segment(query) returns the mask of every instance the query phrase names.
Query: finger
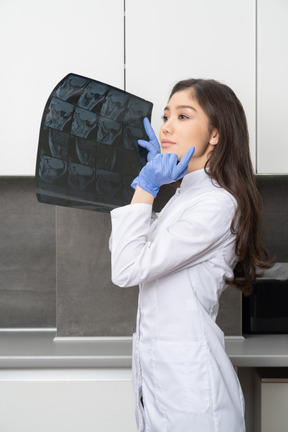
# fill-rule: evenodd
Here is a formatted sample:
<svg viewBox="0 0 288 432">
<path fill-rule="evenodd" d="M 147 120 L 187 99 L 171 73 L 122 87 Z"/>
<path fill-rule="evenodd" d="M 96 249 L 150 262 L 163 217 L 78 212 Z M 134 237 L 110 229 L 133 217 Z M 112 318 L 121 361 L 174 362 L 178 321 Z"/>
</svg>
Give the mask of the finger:
<svg viewBox="0 0 288 432">
<path fill-rule="evenodd" d="M 189 163 L 195 151 L 195 147 L 193 146 L 191 146 L 183 156 L 178 164 L 178 167 L 183 167 L 188 166 Z"/>
<path fill-rule="evenodd" d="M 160 155 L 162 160 L 162 166 L 164 171 L 167 172 L 173 173 L 175 168 L 176 168 L 178 162 L 178 158 L 176 154 L 174 153 L 164 153 Z"/>
<path fill-rule="evenodd" d="M 150 142 L 142 140 L 138 140 L 138 145 L 140 145 L 142 147 L 147 149 L 148 151 L 149 152 L 153 154 L 155 153 L 155 149 L 153 144 Z"/>
<path fill-rule="evenodd" d="M 158 152 L 155 149 L 152 143 L 147 141 L 142 140 L 138 140 L 138 145 L 148 150 L 147 156 L 147 160 L 148 162 L 153 159 Z"/>
<path fill-rule="evenodd" d="M 166 156 L 168 160 L 170 165 L 174 165 L 176 166 L 178 162 L 178 156 L 174 153 L 164 153 L 163 156 L 168 155 Z"/>
<path fill-rule="evenodd" d="M 186 173 L 188 168 L 188 165 L 194 153 L 195 149 L 195 147 L 192 147 L 188 149 L 188 150 L 183 156 L 178 164 L 175 169 L 175 174 L 177 175 L 177 179 L 179 179 L 183 177 Z"/>
<path fill-rule="evenodd" d="M 143 121 L 145 130 L 149 138 L 149 140 L 156 140 L 158 142 L 157 138 L 153 129 L 148 118 L 146 116 Z"/>
<path fill-rule="evenodd" d="M 148 143 L 150 142 L 143 140 L 138 140 L 138 145 L 140 145 L 142 147 L 147 149 L 148 151 L 149 149 L 148 147 L 150 146 L 151 148 L 151 144 Z"/>
</svg>

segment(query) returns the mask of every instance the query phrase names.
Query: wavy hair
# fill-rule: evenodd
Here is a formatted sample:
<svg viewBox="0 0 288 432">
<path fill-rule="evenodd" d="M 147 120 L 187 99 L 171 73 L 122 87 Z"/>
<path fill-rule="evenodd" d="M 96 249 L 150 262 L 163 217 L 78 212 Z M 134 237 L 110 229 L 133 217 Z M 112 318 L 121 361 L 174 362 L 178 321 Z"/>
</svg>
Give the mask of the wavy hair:
<svg viewBox="0 0 288 432">
<path fill-rule="evenodd" d="M 246 116 L 241 103 L 233 91 L 226 85 L 214 80 L 206 79 L 189 79 L 178 82 L 172 89 L 169 99 L 177 92 L 190 89 L 192 98 L 196 99 L 198 103 L 209 118 L 209 132 L 218 129 L 219 139 L 217 144 L 206 162 L 205 169 L 209 166 L 208 175 L 217 181 L 220 186 L 224 188 L 234 196 L 237 201 L 237 209 L 232 222 L 231 230 L 236 236 L 235 248 L 237 257 L 237 261 L 234 271 L 234 278 L 226 283 L 233 285 L 247 296 L 251 293 L 252 283 L 258 277 L 257 270 L 270 268 L 275 260 L 269 260 L 269 254 L 260 237 L 260 207 L 261 202 L 255 179 L 254 171 L 251 161 L 249 145 L 249 137 Z"/>
</svg>

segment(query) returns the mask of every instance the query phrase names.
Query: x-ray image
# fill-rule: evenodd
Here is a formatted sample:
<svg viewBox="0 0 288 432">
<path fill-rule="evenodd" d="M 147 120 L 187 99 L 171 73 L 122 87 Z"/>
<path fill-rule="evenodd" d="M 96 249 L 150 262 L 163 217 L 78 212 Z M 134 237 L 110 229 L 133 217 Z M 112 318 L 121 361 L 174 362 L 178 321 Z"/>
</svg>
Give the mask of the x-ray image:
<svg viewBox="0 0 288 432">
<path fill-rule="evenodd" d="M 71 133 L 74 135 L 84 138 L 92 137 L 93 129 L 95 132 L 96 136 L 97 114 L 91 112 L 83 109 L 81 108 L 76 107 L 72 124 Z"/>
<path fill-rule="evenodd" d="M 119 151 L 116 147 L 112 146 L 103 145 L 99 143 L 98 142 L 96 153 L 97 151 L 96 162 L 96 169 L 100 169 L 112 172 L 122 172 L 123 170 L 123 164 L 120 165 L 122 166 L 116 166 L 119 162 L 118 151 Z"/>
<path fill-rule="evenodd" d="M 70 187 L 79 191 L 84 191 L 86 190 L 88 185 L 90 185 L 93 181 L 95 177 L 95 171 L 93 168 L 86 166 L 75 164 L 71 164 L 69 165 L 68 174 L 68 184 Z"/>
<path fill-rule="evenodd" d="M 126 110 L 124 115 L 123 122 L 131 126 L 138 127 L 142 128 L 141 127 L 141 119 L 148 116 L 149 114 L 149 107 L 144 105 L 138 98 L 131 97 L 126 108 Z"/>
<path fill-rule="evenodd" d="M 83 77 L 72 74 L 70 74 L 57 88 L 55 91 L 55 96 L 60 99 L 66 101 L 68 101 L 72 103 L 77 101 L 81 95 L 85 86 L 87 86 L 88 79 L 87 79 Z"/>
<path fill-rule="evenodd" d="M 138 128 L 132 127 L 128 125 L 124 125 L 123 132 L 123 148 L 128 150 L 135 151 L 136 151 L 138 157 L 143 165 L 145 165 L 146 161 L 146 154 L 147 154 L 146 150 L 142 147 L 138 145 L 138 140 L 141 139 L 141 130 Z"/>
<path fill-rule="evenodd" d="M 116 143 L 117 138 L 121 138 L 122 128 L 122 123 L 117 121 L 111 120 L 105 117 L 100 117 L 98 123 L 97 136 L 97 140 L 99 143 L 103 143 L 109 145 L 115 145 Z"/>
<path fill-rule="evenodd" d="M 99 105 L 104 103 L 106 93 L 107 93 L 109 88 L 105 84 L 94 82 L 89 82 L 87 86 L 81 95 L 79 99 L 78 105 L 83 108 L 93 111 L 97 109 L 97 105 L 98 107 L 98 112 L 100 111 L 102 104 L 101 106 Z"/>
<path fill-rule="evenodd" d="M 138 128 L 132 127 L 128 125 L 124 125 L 123 132 L 123 146 L 125 149 L 134 150 L 138 144 L 138 139 L 140 139 L 141 132 Z"/>
<path fill-rule="evenodd" d="M 54 158 L 47 156 L 42 156 L 39 162 L 39 176 L 41 180 L 45 183 L 49 184 L 53 184 L 57 182 L 65 173 L 67 168 L 67 164 L 63 161 L 59 159 Z"/>
<path fill-rule="evenodd" d="M 53 98 L 50 102 L 47 115 L 45 119 L 45 125 L 51 128 L 63 131 L 68 125 L 71 121 L 73 116 L 74 106 L 70 104 L 55 98 Z"/>
<path fill-rule="evenodd" d="M 103 170 L 98 170 L 97 174 L 96 189 L 97 195 L 103 203 L 109 204 L 109 208 L 112 204 L 114 208 L 115 207 L 122 205 L 123 199 L 123 188 L 122 179 L 119 174 Z"/>
<path fill-rule="evenodd" d="M 95 162 L 96 148 L 95 142 L 78 137 L 76 137 L 75 140 L 75 145 L 77 157 L 79 162 L 83 165 L 94 166 Z"/>
<path fill-rule="evenodd" d="M 112 119 L 120 121 L 124 118 L 126 109 L 129 99 L 129 95 L 115 89 L 111 89 L 108 94 L 105 101 L 102 106 L 101 115 L 106 117 Z"/>
<path fill-rule="evenodd" d="M 116 207 L 128 204 L 133 194 L 133 190 L 130 185 L 133 179 L 147 161 L 147 150 L 137 144 L 138 139 L 148 140 L 143 123 L 144 116 L 151 120 L 152 103 L 105 83 L 74 74 L 69 74 L 59 82 L 50 95 L 44 109 L 40 130 L 36 168 L 36 191 L 39 202 L 97 211 L 108 212 Z"/>
<path fill-rule="evenodd" d="M 68 157 L 69 137 L 69 135 L 55 129 L 49 128 L 49 148 L 52 156 L 59 159 L 66 161 Z"/>
</svg>

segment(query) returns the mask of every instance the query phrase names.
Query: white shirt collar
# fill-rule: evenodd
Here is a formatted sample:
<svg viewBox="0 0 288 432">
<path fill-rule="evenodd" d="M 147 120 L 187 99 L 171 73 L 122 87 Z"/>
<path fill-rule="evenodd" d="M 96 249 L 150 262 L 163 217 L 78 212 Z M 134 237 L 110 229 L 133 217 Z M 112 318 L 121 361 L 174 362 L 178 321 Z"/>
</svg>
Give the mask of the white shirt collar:
<svg viewBox="0 0 288 432">
<path fill-rule="evenodd" d="M 205 168 L 198 170 L 185 175 L 181 183 L 180 189 L 181 191 L 185 191 L 187 189 L 193 188 L 197 188 L 203 185 L 203 184 L 212 183 L 211 179 L 207 173 L 208 169 L 203 169 Z"/>
</svg>

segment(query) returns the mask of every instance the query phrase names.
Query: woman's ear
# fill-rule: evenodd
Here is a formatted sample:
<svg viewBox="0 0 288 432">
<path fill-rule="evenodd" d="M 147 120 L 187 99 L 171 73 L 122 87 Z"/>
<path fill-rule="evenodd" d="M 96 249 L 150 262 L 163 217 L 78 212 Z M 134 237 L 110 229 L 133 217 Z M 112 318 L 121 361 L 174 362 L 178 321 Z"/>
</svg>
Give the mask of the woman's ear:
<svg viewBox="0 0 288 432">
<path fill-rule="evenodd" d="M 209 144 L 213 145 L 217 145 L 218 143 L 219 138 L 219 134 L 217 129 L 214 129 L 211 134 L 210 137 Z"/>
</svg>

